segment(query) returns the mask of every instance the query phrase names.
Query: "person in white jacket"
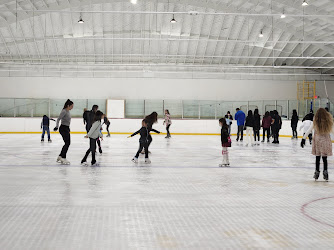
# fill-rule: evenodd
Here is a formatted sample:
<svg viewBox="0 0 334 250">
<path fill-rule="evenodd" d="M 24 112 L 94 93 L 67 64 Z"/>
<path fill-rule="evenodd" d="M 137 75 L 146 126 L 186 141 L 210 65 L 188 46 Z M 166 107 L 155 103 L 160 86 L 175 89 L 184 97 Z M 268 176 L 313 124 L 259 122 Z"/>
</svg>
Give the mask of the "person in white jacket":
<svg viewBox="0 0 334 250">
<path fill-rule="evenodd" d="M 311 119 L 314 117 L 311 118 L 310 116 L 306 116 L 304 121 L 303 121 L 301 126 L 299 130 L 301 131 L 303 129 L 304 133 L 303 131 L 303 135 L 304 137 L 306 133 L 308 133 L 309 128 L 312 126 L 313 122 Z M 310 142 L 310 145 L 312 145 L 312 130 L 311 133 L 310 133 L 305 137 L 308 137 Z"/>
<path fill-rule="evenodd" d="M 102 112 L 98 110 L 95 114 L 93 123 L 88 133 L 85 137 L 90 139 L 90 148 L 87 150 L 85 155 L 81 162 L 82 165 L 88 165 L 87 162 L 87 158 L 90 152 L 92 153 L 92 163 L 91 161 L 92 166 L 96 166 L 97 165 L 95 157 L 96 147 L 97 139 L 99 138 L 103 138 L 103 134 L 101 132 L 101 119 L 103 119 L 103 115 L 104 116 Z"/>
</svg>

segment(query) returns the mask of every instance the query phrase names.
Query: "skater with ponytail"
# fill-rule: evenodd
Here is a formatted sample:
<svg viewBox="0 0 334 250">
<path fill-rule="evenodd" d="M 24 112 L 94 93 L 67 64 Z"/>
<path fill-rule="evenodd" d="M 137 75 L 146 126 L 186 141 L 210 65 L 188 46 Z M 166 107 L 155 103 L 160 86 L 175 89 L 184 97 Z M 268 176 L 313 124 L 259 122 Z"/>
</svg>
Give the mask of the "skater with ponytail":
<svg viewBox="0 0 334 250">
<path fill-rule="evenodd" d="M 327 157 L 332 155 L 332 143 L 330 134 L 333 133 L 333 118 L 329 112 L 322 108 L 319 108 L 315 116 L 312 124 L 308 131 L 304 135 L 301 143 L 301 147 L 305 146 L 306 139 L 309 134 L 311 134 L 314 128 L 314 137 L 312 145 L 312 154 L 316 156 L 316 169 L 314 175 L 314 179 L 317 180 L 320 174 L 320 163 L 321 157 L 324 165 L 323 168 L 323 178 L 328 182 L 328 166 Z"/>
<path fill-rule="evenodd" d="M 160 134 L 160 132 L 152 128 L 153 124 L 157 123 L 158 121 L 158 116 L 157 112 L 152 112 L 151 114 L 145 117 L 146 123 L 147 121 L 148 137 L 148 149 L 152 141 L 152 137 L 150 133 L 152 131 L 156 133 Z M 143 149 L 142 153 L 143 155 L 145 151 Z M 148 151 L 149 153 L 151 152 L 149 151 Z"/>
<path fill-rule="evenodd" d="M 70 110 L 72 110 L 74 105 L 72 101 L 68 99 L 65 103 L 63 108 L 58 118 L 56 124 L 56 128 L 55 126 L 54 131 L 57 131 L 58 129 L 59 128 L 59 132 L 61 135 L 65 143 L 62 149 L 60 154 L 57 159 L 57 162 L 61 162 L 63 164 L 70 164 L 70 162 L 66 159 L 66 155 L 69 147 L 70 145 L 70 129 L 71 117 Z M 59 123 L 61 120 L 61 126 L 59 127 Z"/>
</svg>

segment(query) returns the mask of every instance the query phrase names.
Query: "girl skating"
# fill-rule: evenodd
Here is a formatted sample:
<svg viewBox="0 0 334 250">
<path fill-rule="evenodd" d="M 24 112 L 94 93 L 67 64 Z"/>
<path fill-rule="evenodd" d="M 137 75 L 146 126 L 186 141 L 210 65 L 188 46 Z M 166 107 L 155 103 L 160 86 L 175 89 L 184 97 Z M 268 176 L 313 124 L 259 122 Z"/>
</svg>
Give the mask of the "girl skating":
<svg viewBox="0 0 334 250">
<path fill-rule="evenodd" d="M 146 120 L 144 120 L 146 119 L 142 120 L 142 128 L 127 138 L 129 138 L 134 136 L 138 134 L 140 134 L 139 145 L 140 143 L 139 148 L 135 156 L 132 160 L 134 163 L 138 163 L 138 159 L 139 155 L 142 151 L 144 148 L 145 156 L 145 163 L 149 164 L 151 162 L 148 156 L 148 152 L 149 138 L 148 140 L 149 135 L 148 124 Z"/>
<path fill-rule="evenodd" d="M 247 143 L 246 145 L 247 147 L 250 142 L 252 147 L 254 144 L 253 130 L 254 124 L 254 118 L 253 114 L 251 110 L 248 111 L 248 117 L 247 115 L 245 124 L 246 130 Z"/>
<path fill-rule="evenodd" d="M 169 110 L 165 110 L 165 118 L 164 123 L 166 126 L 167 136 L 164 138 L 171 138 L 170 132 L 169 129 L 171 125 L 172 124 L 170 115 Z"/>
<path fill-rule="evenodd" d="M 231 147 L 231 142 L 228 131 L 228 126 L 224 117 L 219 120 L 219 124 L 221 128 L 221 135 L 222 151 L 223 157 L 222 164 L 219 164 L 219 167 L 223 167 L 230 166 L 228 151 L 228 147 Z"/>
<path fill-rule="evenodd" d="M 293 110 L 293 116 L 292 114 L 291 124 L 292 132 L 293 134 L 292 139 L 298 139 L 297 129 L 299 117 L 298 118 L 297 111 L 295 110 Z"/>
<path fill-rule="evenodd" d="M 72 101 L 68 99 L 65 103 L 63 109 L 60 114 L 58 118 L 56 124 L 56 128 L 55 126 L 54 131 L 58 131 L 58 126 L 59 128 L 59 132 L 61 135 L 65 143 L 62 149 L 60 154 L 57 158 L 57 162 L 59 162 L 63 164 L 70 164 L 70 163 L 66 158 L 67 152 L 71 142 L 70 135 L 70 129 L 71 117 L 70 110 L 72 110 L 74 105 Z M 61 124 L 60 128 L 59 125 L 60 120 Z"/>
<path fill-rule="evenodd" d="M 101 132 L 101 119 L 103 118 L 103 114 L 101 111 L 97 111 L 93 120 L 93 123 L 88 133 L 85 137 L 90 139 L 90 146 L 81 162 L 82 165 L 88 165 L 87 162 L 87 158 L 90 152 L 91 154 L 92 152 L 92 159 L 91 164 L 92 166 L 96 166 L 97 165 L 95 157 L 95 154 L 97 141 L 99 138 L 103 138 L 103 136 Z"/>
<path fill-rule="evenodd" d="M 145 117 L 146 123 L 147 121 L 148 137 L 148 147 L 149 149 L 151 142 L 152 144 L 152 137 L 150 133 L 152 131 L 156 133 L 160 134 L 160 132 L 152 128 L 153 124 L 154 124 L 158 122 L 158 116 L 157 112 L 152 112 L 151 114 Z M 144 154 L 145 152 L 144 150 L 140 153 Z M 150 151 L 147 152 L 150 153 Z"/>
<path fill-rule="evenodd" d="M 316 169 L 314 175 L 314 179 L 317 180 L 320 174 L 320 163 L 321 157 L 324 165 L 323 170 L 323 178 L 328 182 L 328 166 L 327 157 L 332 155 L 332 143 L 330 134 L 333 133 L 333 118 L 330 113 L 328 113 L 324 108 L 319 108 L 315 116 L 314 120 L 308 131 L 304 135 L 301 143 L 301 147 L 304 147 L 307 136 L 312 133 L 313 128 L 315 132 L 314 136 L 312 148 L 312 154 L 316 156 Z"/>
</svg>

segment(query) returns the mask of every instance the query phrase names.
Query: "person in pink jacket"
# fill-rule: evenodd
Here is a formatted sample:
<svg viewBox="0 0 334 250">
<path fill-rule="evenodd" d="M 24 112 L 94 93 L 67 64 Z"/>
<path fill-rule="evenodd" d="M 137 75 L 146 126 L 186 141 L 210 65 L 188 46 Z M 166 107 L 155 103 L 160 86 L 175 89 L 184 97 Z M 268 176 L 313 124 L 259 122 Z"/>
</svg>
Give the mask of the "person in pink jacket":
<svg viewBox="0 0 334 250">
<path fill-rule="evenodd" d="M 164 124 L 166 125 L 167 135 L 165 138 L 171 138 L 171 136 L 169 130 L 170 127 L 172 123 L 171 120 L 169 110 L 166 109 L 165 112 L 165 119 Z"/>
</svg>

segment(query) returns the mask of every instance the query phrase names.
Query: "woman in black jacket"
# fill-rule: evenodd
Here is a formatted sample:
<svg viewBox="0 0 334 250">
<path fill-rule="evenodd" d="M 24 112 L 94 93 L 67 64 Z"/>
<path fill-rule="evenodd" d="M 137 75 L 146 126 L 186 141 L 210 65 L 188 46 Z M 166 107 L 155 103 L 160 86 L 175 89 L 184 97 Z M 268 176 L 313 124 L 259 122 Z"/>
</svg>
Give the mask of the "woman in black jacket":
<svg viewBox="0 0 334 250">
<path fill-rule="evenodd" d="M 253 131 L 254 125 L 255 123 L 253 114 L 252 110 L 249 110 L 248 113 L 248 117 L 247 115 L 245 124 L 246 130 L 246 136 L 248 139 L 248 143 L 246 144 L 247 146 L 250 142 L 252 147 L 254 143 Z"/>
<path fill-rule="evenodd" d="M 299 117 L 298 119 L 297 111 L 295 110 L 293 110 L 293 116 L 292 114 L 291 124 L 292 132 L 293 134 L 292 139 L 298 139 L 297 136 L 297 128 Z"/>
<path fill-rule="evenodd" d="M 254 128 L 253 126 L 254 132 L 254 139 L 256 143 L 257 139 L 260 143 L 260 131 L 261 125 L 259 111 L 260 110 L 256 109 L 254 111 Z"/>
<path fill-rule="evenodd" d="M 219 167 L 225 167 L 230 165 L 228 151 L 228 147 L 230 147 L 229 140 L 228 126 L 225 118 L 221 118 L 219 121 L 219 124 L 221 128 L 221 137 L 222 151 L 223 157 L 222 164 L 219 164 Z"/>
</svg>

